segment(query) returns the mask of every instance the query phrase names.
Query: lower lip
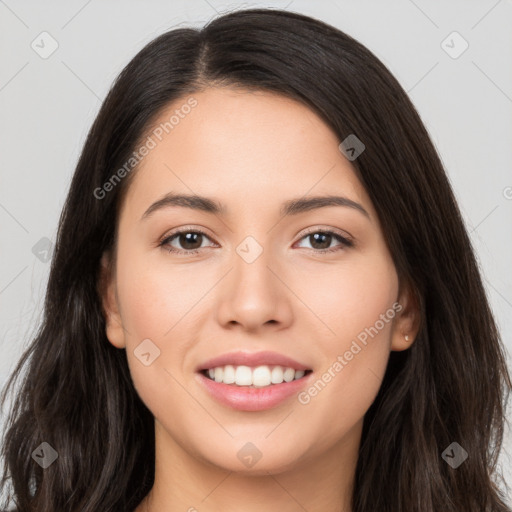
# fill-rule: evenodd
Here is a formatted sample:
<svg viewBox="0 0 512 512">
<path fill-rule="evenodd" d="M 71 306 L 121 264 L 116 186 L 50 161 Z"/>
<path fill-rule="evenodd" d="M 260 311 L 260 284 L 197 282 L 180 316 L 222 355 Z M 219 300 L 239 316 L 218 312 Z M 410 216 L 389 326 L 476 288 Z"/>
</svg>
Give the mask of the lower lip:
<svg viewBox="0 0 512 512">
<path fill-rule="evenodd" d="M 211 395 L 222 404 L 234 409 L 244 411 L 260 411 L 270 409 L 275 407 L 299 392 L 309 381 L 313 374 L 312 372 L 298 379 L 291 381 L 260 388 L 245 386 L 230 385 L 217 382 L 207 377 L 201 373 L 197 374 L 199 381 Z"/>
</svg>

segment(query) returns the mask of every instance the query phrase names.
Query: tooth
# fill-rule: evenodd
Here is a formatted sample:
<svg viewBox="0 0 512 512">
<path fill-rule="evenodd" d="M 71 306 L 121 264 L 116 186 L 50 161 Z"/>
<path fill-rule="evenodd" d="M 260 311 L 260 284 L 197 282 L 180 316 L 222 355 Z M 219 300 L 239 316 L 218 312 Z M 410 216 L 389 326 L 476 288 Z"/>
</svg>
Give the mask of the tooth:
<svg viewBox="0 0 512 512">
<path fill-rule="evenodd" d="M 231 365 L 226 365 L 224 368 L 223 382 L 226 384 L 231 384 L 235 383 L 235 370 L 233 366 Z"/>
<path fill-rule="evenodd" d="M 237 386 L 246 385 L 248 386 L 252 385 L 252 371 L 250 367 L 246 366 L 237 366 L 235 373 L 235 382 Z"/>
<path fill-rule="evenodd" d="M 290 382 L 295 379 L 294 378 L 295 374 L 295 370 L 292 368 L 286 368 L 284 372 L 283 377 L 285 382 Z"/>
<path fill-rule="evenodd" d="M 279 384 L 283 382 L 283 371 L 281 367 L 277 366 L 272 369 L 271 376 L 271 383 L 274 384 Z"/>
<path fill-rule="evenodd" d="M 206 373 L 213 380 L 220 383 L 229 384 L 233 384 L 241 386 L 263 387 L 267 387 L 273 384 L 280 384 L 284 382 L 290 382 L 301 378 L 305 375 L 305 371 L 301 370 L 296 370 L 290 367 L 261 365 L 255 368 L 246 366 L 227 365 L 208 369 Z"/>
<path fill-rule="evenodd" d="M 223 380 L 223 367 L 216 367 L 214 370 L 214 378 L 216 382 L 222 382 Z"/>
<path fill-rule="evenodd" d="M 271 384 L 271 376 L 270 369 L 266 366 L 260 366 L 255 368 L 252 374 L 252 385 L 259 387 L 267 386 Z"/>
</svg>

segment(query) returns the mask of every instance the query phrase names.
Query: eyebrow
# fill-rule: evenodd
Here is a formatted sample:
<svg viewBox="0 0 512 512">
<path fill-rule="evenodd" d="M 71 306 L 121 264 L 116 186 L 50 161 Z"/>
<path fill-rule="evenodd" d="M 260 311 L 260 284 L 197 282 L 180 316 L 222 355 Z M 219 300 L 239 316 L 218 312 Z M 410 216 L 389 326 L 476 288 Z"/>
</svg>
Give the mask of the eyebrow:
<svg viewBox="0 0 512 512">
<path fill-rule="evenodd" d="M 170 207 L 183 207 L 206 212 L 217 215 L 225 215 L 227 211 L 226 207 L 215 199 L 197 195 L 177 194 L 170 192 L 149 206 L 142 216 L 141 220 L 145 219 L 158 210 Z M 280 212 L 282 216 L 290 215 L 294 215 L 320 208 L 336 206 L 340 206 L 352 208 L 363 214 L 370 220 L 370 215 L 362 205 L 348 198 L 340 196 L 328 195 L 326 196 L 319 196 L 298 198 L 285 201 L 282 206 Z"/>
</svg>

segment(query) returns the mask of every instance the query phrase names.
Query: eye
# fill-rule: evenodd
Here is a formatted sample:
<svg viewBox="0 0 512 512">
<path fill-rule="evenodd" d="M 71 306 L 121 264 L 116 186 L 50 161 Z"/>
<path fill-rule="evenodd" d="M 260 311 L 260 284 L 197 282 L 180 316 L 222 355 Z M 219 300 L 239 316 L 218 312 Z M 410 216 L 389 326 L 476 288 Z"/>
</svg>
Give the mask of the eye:
<svg viewBox="0 0 512 512">
<path fill-rule="evenodd" d="M 160 242 L 159 246 L 163 247 L 167 252 L 178 254 L 195 254 L 201 251 L 200 249 L 204 248 L 203 243 L 205 239 L 212 240 L 205 232 L 198 229 L 183 228 L 172 233 Z M 316 229 L 303 236 L 300 240 L 308 240 L 311 246 L 310 249 L 317 253 L 329 253 L 339 251 L 346 247 L 354 247 L 353 241 L 346 237 L 334 231 Z M 339 242 L 333 247 L 331 246 L 332 242 Z M 176 247 L 177 244 L 182 247 Z"/>
<path fill-rule="evenodd" d="M 196 229 L 189 229 L 185 228 L 175 232 L 161 241 L 159 245 L 169 252 L 181 254 L 193 254 L 198 253 L 200 248 L 202 248 L 202 243 L 205 238 L 211 240 L 203 231 Z M 176 247 L 172 245 L 173 241 L 181 245 L 182 249 Z"/>
<path fill-rule="evenodd" d="M 335 252 L 341 250 L 345 247 L 353 247 L 354 245 L 353 241 L 345 237 L 334 231 L 326 230 L 318 230 L 311 231 L 301 238 L 300 240 L 307 240 L 310 242 L 311 248 L 314 252 L 325 253 Z M 339 242 L 339 245 L 331 247 L 331 242 Z"/>
</svg>

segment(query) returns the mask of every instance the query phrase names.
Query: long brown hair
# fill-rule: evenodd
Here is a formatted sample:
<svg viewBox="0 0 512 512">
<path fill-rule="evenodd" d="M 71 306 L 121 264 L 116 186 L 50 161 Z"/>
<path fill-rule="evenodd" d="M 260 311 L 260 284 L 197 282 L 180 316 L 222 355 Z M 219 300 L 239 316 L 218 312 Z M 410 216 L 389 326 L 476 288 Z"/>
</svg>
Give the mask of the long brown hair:
<svg viewBox="0 0 512 512">
<path fill-rule="evenodd" d="M 124 352 L 114 348 L 107 340 L 98 289 L 100 256 L 114 244 L 120 202 L 136 169 L 100 199 L 96 193 L 129 158 L 155 118 L 170 101 L 215 84 L 273 91 L 305 103 L 332 128 L 341 141 L 353 133 L 367 146 L 364 152 L 351 163 L 374 204 L 401 282 L 410 282 L 420 304 L 422 323 L 417 339 L 409 350 L 392 353 L 380 391 L 365 417 L 353 498 L 353 512 L 511 512 L 497 484 L 496 464 L 502 441 L 506 401 L 512 385 L 498 331 L 490 309 L 472 247 L 442 163 L 415 108 L 395 78 L 369 50 L 348 35 L 316 19 L 279 10 L 252 9 L 219 16 L 201 30 L 181 28 L 162 34 L 140 51 L 123 70 L 104 101 L 83 148 L 61 216 L 44 306 L 44 318 L 32 343 L 23 356 L 3 391 L 2 404 L 18 378 L 24 377 L 15 395 L 2 448 L 5 464 L 2 485 L 20 512 L 115 512 L 134 509 L 152 487 L 154 476 L 154 442 L 153 417 L 134 390 Z M 56 450 L 59 458 L 44 470 L 30 456 L 44 441 Z M 446 462 L 443 454 L 455 441 L 469 454 L 457 469 Z"/>
</svg>

